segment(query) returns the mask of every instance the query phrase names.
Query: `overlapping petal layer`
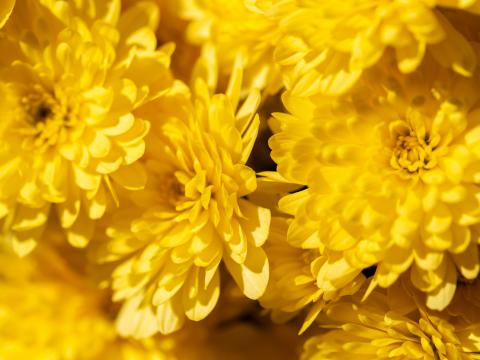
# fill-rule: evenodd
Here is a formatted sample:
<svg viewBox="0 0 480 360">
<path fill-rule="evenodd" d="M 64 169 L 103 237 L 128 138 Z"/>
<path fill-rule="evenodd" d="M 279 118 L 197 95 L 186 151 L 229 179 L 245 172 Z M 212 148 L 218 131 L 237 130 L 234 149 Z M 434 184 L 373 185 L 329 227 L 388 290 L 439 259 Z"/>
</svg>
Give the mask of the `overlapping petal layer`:
<svg viewBox="0 0 480 360">
<path fill-rule="evenodd" d="M 480 329 L 477 323 L 466 317 L 467 312 L 471 310 L 478 312 L 478 303 L 467 302 L 465 298 L 459 298 L 461 305 L 455 309 L 455 316 L 448 311 L 441 313 L 427 310 L 417 304 L 409 297 L 413 295 L 400 286 L 395 289 L 387 292 L 376 290 L 366 302 L 349 301 L 333 305 L 327 310 L 325 319 L 333 325 L 327 326 L 333 329 L 324 334 L 312 337 L 305 344 L 301 359 L 343 359 L 347 358 L 364 359 L 465 359 L 478 359 L 478 350 L 480 345 L 478 336 Z"/>
<path fill-rule="evenodd" d="M 241 66 L 238 62 L 226 94 L 211 95 L 206 83 L 200 75 L 194 78 L 192 99 L 182 94 L 181 85 L 178 93 L 154 103 L 161 119 L 155 122 L 147 142 L 147 152 L 144 163 L 149 177 L 146 188 L 134 197 L 132 206 L 119 212 L 106 232 L 110 238 L 100 255 L 102 261 L 116 261 L 112 284 L 115 300 L 125 300 L 118 323 L 119 331 L 123 334 L 145 337 L 157 332 L 169 333 L 180 328 L 186 318 L 197 321 L 203 319 L 213 310 L 220 294 L 220 263 L 224 265 L 247 297 L 255 299 L 263 295 L 268 279 L 268 261 L 262 247 L 267 237 L 270 221 L 270 210 L 252 204 L 246 197 L 256 189 L 255 171 L 245 165 L 256 137 L 259 119 L 255 113 L 259 100 L 258 92 L 252 92 L 237 111 L 242 73 Z M 134 174 L 124 174 L 133 180 Z M 199 74 L 209 72 L 206 68 Z"/>
<path fill-rule="evenodd" d="M 319 270 L 328 258 L 322 255 L 318 249 L 304 249 L 293 246 L 287 242 L 288 221 L 283 218 L 273 218 L 269 237 L 265 246 L 265 250 L 270 262 L 270 281 L 265 294 L 260 300 L 262 306 L 268 309 L 272 309 L 272 319 L 282 322 L 294 316 L 302 309 L 309 309 L 300 332 L 305 331 L 312 323 L 321 311 L 331 303 L 338 301 L 341 297 L 354 294 L 360 288 L 364 281 L 364 276 L 357 273 L 355 277 L 347 276 L 334 286 L 330 288 L 321 287 L 317 286 L 317 275 Z"/>
<path fill-rule="evenodd" d="M 427 294 L 427 307 L 440 310 L 447 306 L 453 296 L 458 278 L 475 279 L 479 272 L 478 249 L 478 230 L 479 214 L 477 169 L 480 163 L 477 150 L 478 140 L 478 82 L 443 69 L 432 61 L 410 76 L 397 73 L 390 62 L 367 73 L 349 95 L 334 100 L 317 97 L 297 97 L 286 95 L 283 100 L 291 114 L 277 114 L 283 130 L 271 139 L 272 156 L 278 164 L 278 171 L 288 180 L 307 185 L 308 189 L 284 197 L 280 202 L 280 208 L 296 217 L 289 227 L 288 242 L 309 249 L 317 249 L 329 259 L 317 269 L 317 284 L 321 289 L 342 288 L 338 280 L 355 277 L 362 269 L 377 266 L 372 286 L 390 287 L 402 273 L 408 272 L 415 286 Z"/>
<path fill-rule="evenodd" d="M 277 22 L 282 29 L 283 36 L 276 48 L 276 61 L 284 67 L 287 75 L 286 85 L 297 93 L 306 94 L 314 92 L 332 95 L 337 95 L 348 91 L 361 75 L 364 70 L 376 64 L 385 52 L 394 52 L 399 70 L 403 73 L 410 73 L 417 69 L 427 53 L 440 64 L 464 76 L 472 76 L 477 64 L 477 56 L 470 41 L 450 22 L 450 12 L 479 14 L 479 1 L 456 2 L 458 1 L 388 0 L 351 0 L 340 3 L 336 1 L 318 1 L 278 0 L 272 2 L 268 16 Z"/>
<path fill-rule="evenodd" d="M 100 1 L 68 3 L 63 1 L 37 1 L 29 0 L 18 3 L 12 16 L 0 35 L 0 87 L 2 114 L 0 128 L 0 216 L 3 220 L 4 235 L 22 255 L 34 246 L 48 219 L 56 213 L 62 226 L 68 232 L 70 244 L 84 247 L 93 233 L 93 221 L 102 217 L 108 206 L 116 201 L 116 187 L 140 190 L 144 185 L 143 171 L 137 161 L 144 153 L 144 138 L 151 125 L 135 113 L 144 105 L 157 97 L 173 83 L 168 68 L 172 45 L 158 49 L 155 34 L 159 10 L 153 2 L 140 2 L 121 14 L 119 1 Z M 134 172 L 139 179 L 134 187 L 121 181 L 124 172 Z"/>
<path fill-rule="evenodd" d="M 268 92 L 275 93 L 282 85 L 279 66 L 275 63 L 273 55 L 275 47 L 280 38 L 281 33 L 276 23 L 265 14 L 268 4 L 258 3 L 253 5 L 253 1 L 235 0 L 226 2 L 215 0 L 181 0 L 180 12 L 182 17 L 190 21 L 186 34 L 189 41 L 196 44 L 214 46 L 217 50 L 217 56 L 220 69 L 223 74 L 229 74 L 233 65 L 236 56 L 240 53 L 244 56 L 245 78 L 246 87 L 266 88 Z"/>
</svg>

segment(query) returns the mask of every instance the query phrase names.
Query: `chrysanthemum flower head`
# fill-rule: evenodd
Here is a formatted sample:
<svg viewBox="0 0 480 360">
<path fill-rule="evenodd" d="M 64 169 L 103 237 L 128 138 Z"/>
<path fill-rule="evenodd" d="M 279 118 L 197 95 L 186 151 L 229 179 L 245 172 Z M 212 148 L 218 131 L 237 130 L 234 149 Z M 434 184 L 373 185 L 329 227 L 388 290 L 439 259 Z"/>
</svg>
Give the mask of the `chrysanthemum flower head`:
<svg viewBox="0 0 480 360">
<path fill-rule="evenodd" d="M 477 57 L 469 41 L 452 25 L 444 14 L 445 9 L 458 9 L 479 14 L 479 2 L 475 0 L 460 2 L 456 1 L 390 0 L 384 1 L 368 0 L 364 1 L 352 0 L 340 2 L 332 0 L 316 1 L 276 0 L 270 13 L 282 28 L 284 35 L 276 50 L 276 59 L 288 71 L 287 86 L 300 93 L 317 92 L 328 94 L 340 94 L 346 91 L 357 81 L 363 70 L 377 63 L 384 53 L 388 50 L 394 51 L 399 70 L 404 73 L 409 73 L 418 68 L 427 52 L 440 64 L 464 76 L 471 76 L 476 66 Z"/>
<path fill-rule="evenodd" d="M 329 288 L 319 288 L 316 279 L 319 269 L 327 259 L 318 249 L 304 249 L 290 245 L 287 240 L 288 219 L 276 217 L 272 219 L 270 234 L 265 246 L 265 250 L 269 259 L 270 267 L 270 280 L 265 294 L 260 300 L 263 307 L 272 310 L 272 318 L 277 322 L 282 322 L 296 315 L 302 309 L 309 309 L 300 333 L 306 330 L 316 318 L 319 313 L 332 302 L 338 301 L 341 297 L 355 293 L 364 282 L 364 275 L 358 274 L 352 279 L 348 276 L 348 282 L 340 286 Z"/>
<path fill-rule="evenodd" d="M 93 220 L 102 217 L 109 202 L 114 203 L 116 187 L 134 190 L 144 187 L 145 175 L 137 161 L 144 153 L 144 139 L 150 124 L 135 113 L 141 106 L 160 95 L 172 82 L 168 69 L 171 46 L 156 50 L 155 28 L 158 21 L 158 8 L 153 2 L 142 1 L 121 14 L 119 1 L 64 2 L 52 1 L 23 1 L 16 4 L 15 11 L 0 36 L 0 100 L 2 108 L 2 121 L 0 128 L 0 214 L 6 236 L 12 239 L 18 251 L 23 253 L 32 248 L 51 212 L 56 212 L 63 228 L 67 230 L 70 243 L 76 246 L 84 246 L 93 232 Z"/>
<path fill-rule="evenodd" d="M 324 334 L 313 337 L 306 342 L 301 359 L 315 360 L 326 359 L 332 360 L 349 358 L 362 359 L 439 359 L 443 360 L 456 359 L 477 359 L 480 346 L 479 338 L 480 330 L 477 323 L 463 316 L 468 309 L 473 309 L 478 313 L 479 309 L 477 305 L 463 300 L 460 312 L 453 316 L 447 312 L 441 312 L 431 311 L 422 307 L 418 308 L 410 296 L 416 297 L 401 286 L 396 286 L 388 291 L 375 291 L 369 299 L 364 302 L 356 300 L 338 303 L 330 306 L 324 319 L 326 327 L 333 329 Z"/>
<path fill-rule="evenodd" d="M 429 308 L 441 310 L 452 300 L 458 278 L 475 279 L 480 269 L 478 254 L 478 229 L 480 218 L 478 190 L 480 162 L 478 149 L 479 139 L 479 84 L 475 78 L 465 78 L 438 66 L 432 60 L 412 75 L 399 74 L 390 63 L 384 71 L 379 67 L 365 74 L 364 78 L 349 94 L 334 101 L 320 97 L 298 98 L 287 96 L 283 99 L 291 114 L 277 114 L 283 130 L 271 139 L 272 154 L 282 175 L 296 183 L 307 185 L 308 189 L 283 197 L 279 207 L 295 217 L 288 230 L 288 242 L 306 248 L 319 248 L 328 259 L 318 270 L 317 285 L 321 288 L 328 288 L 355 276 L 363 269 L 377 266 L 372 286 L 390 287 L 402 273 L 408 272 L 415 287 L 427 294 L 426 304 Z"/>
<path fill-rule="evenodd" d="M 191 21 L 186 33 L 187 39 L 193 43 L 201 45 L 208 44 L 216 47 L 219 66 L 222 74 L 229 74 L 234 63 L 236 55 L 240 53 L 244 56 L 245 80 L 245 88 L 266 88 L 270 92 L 276 92 L 281 86 L 281 79 L 278 65 L 274 63 L 273 52 L 276 44 L 279 39 L 279 27 L 265 13 L 268 7 L 262 2 L 255 4 L 248 0 L 234 0 L 230 1 L 214 0 L 182 0 L 182 16 L 186 19 Z"/>
<path fill-rule="evenodd" d="M 125 300 L 118 323 L 120 333 L 139 337 L 148 336 L 156 332 L 169 333 L 181 327 L 186 315 L 191 320 L 202 320 L 214 309 L 220 293 L 220 262 L 224 264 L 246 296 L 255 300 L 263 294 L 268 280 L 268 262 L 262 246 L 268 234 L 271 212 L 250 202 L 244 197 L 256 190 L 256 176 L 254 171 L 245 165 L 256 137 L 259 121 L 255 111 L 259 101 L 258 92 L 252 92 L 238 109 L 241 80 L 241 64 L 237 62 L 226 94 L 211 95 L 206 82 L 201 75 L 194 78 L 192 99 L 173 96 L 169 99 L 161 99 L 149 113 L 160 116 L 149 136 L 145 164 L 149 175 L 146 188 L 133 199 L 137 205 L 118 213 L 106 232 L 110 238 L 102 252 L 101 261 L 115 261 L 112 282 L 115 300 Z M 199 74 L 208 73 L 199 69 Z"/>
</svg>

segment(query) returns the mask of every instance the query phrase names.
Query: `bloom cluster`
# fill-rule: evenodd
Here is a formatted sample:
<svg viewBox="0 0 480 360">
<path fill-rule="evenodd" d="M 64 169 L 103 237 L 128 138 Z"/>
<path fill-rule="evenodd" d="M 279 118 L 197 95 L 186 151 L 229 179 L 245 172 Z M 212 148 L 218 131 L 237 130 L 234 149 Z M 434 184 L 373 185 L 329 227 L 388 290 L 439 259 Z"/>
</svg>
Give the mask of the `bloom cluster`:
<svg viewBox="0 0 480 360">
<path fill-rule="evenodd" d="M 99 359 L 203 360 L 244 359 L 480 359 L 480 0 L 115 0 L 0 0 L 0 359 L 90 360 Z"/>
</svg>

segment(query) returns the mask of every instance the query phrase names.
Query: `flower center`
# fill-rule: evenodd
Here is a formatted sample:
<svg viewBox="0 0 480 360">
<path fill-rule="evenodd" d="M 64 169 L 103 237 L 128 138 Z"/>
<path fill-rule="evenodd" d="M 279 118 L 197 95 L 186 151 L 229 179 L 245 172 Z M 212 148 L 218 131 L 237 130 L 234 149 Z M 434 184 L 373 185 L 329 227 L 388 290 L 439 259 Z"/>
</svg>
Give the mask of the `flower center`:
<svg viewBox="0 0 480 360">
<path fill-rule="evenodd" d="M 65 101 L 60 101 L 50 92 L 39 85 L 35 85 L 31 91 L 20 98 L 21 116 L 22 119 L 21 124 L 16 130 L 23 135 L 26 135 L 24 141 L 23 146 L 29 149 L 45 149 L 53 146 L 60 142 L 66 141 L 68 130 L 73 126 L 76 116 Z"/>
<path fill-rule="evenodd" d="M 184 199 L 184 194 L 185 192 L 184 187 L 177 178 L 178 177 L 174 176 L 165 176 L 162 182 L 159 183 L 159 191 L 164 201 L 174 206 L 175 206 Z"/>
<path fill-rule="evenodd" d="M 406 136 L 399 136 L 397 139 L 397 143 L 392 155 L 391 165 L 396 169 L 403 169 L 410 173 L 418 172 L 421 169 L 430 169 L 434 167 L 436 163 L 432 155 L 432 149 L 424 139 L 419 139 L 417 135 L 413 132 Z"/>
<path fill-rule="evenodd" d="M 401 171 L 403 175 L 409 176 L 418 174 L 423 171 L 433 169 L 437 164 L 437 159 L 435 153 L 435 148 L 439 141 L 432 141 L 429 134 L 423 130 L 417 131 L 405 122 L 401 121 L 396 123 L 391 128 L 394 141 L 392 154 L 390 160 L 390 166 L 396 170 Z"/>
</svg>

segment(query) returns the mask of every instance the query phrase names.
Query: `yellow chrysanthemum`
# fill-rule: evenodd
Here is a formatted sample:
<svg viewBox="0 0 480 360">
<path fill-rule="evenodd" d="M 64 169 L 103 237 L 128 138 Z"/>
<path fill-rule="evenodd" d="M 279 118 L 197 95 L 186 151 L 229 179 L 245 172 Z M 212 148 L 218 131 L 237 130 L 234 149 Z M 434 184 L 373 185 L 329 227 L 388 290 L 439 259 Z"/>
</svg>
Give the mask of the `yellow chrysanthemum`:
<svg viewBox="0 0 480 360">
<path fill-rule="evenodd" d="M 465 76 L 471 76 L 476 66 L 477 58 L 468 40 L 449 22 L 446 10 L 455 9 L 476 14 L 480 14 L 480 2 L 476 0 L 461 1 L 449 0 L 349 0 L 340 2 L 333 0 L 311 1 L 285 0 L 275 0 L 270 11 L 270 17 L 276 19 L 284 34 L 276 49 L 276 60 L 289 72 L 287 86 L 299 93 L 319 92 L 332 95 L 344 93 L 356 82 L 363 70 L 377 63 L 387 49 L 394 49 L 399 70 L 405 74 L 416 70 L 427 52 L 433 56 L 437 62 Z"/>
<path fill-rule="evenodd" d="M 298 98 L 285 95 L 284 102 L 291 114 L 276 114 L 282 125 L 282 131 L 271 138 L 272 156 L 278 164 L 278 170 L 287 180 L 306 185 L 308 189 L 284 197 L 280 202 L 280 209 L 295 216 L 288 232 L 288 241 L 304 248 L 318 248 L 328 259 L 317 271 L 317 286 L 328 289 L 353 278 L 363 269 L 377 265 L 372 286 L 390 287 L 403 272 L 409 272 L 413 284 L 428 295 L 426 300 L 428 308 L 441 310 L 447 306 L 454 294 L 458 278 L 475 279 L 479 273 L 478 240 L 480 217 L 479 191 L 480 173 L 480 109 L 478 105 L 480 90 L 477 78 L 466 78 L 428 62 L 413 74 L 407 76 L 396 72 L 393 64 L 366 72 L 364 78 L 349 94 L 334 100 L 320 97 Z"/>
<path fill-rule="evenodd" d="M 158 9 L 154 3 L 143 1 L 119 15 L 120 9 L 119 1 L 68 2 L 55 0 L 35 1 L 26 0 L 17 3 L 11 18 L 0 34 L 0 101 L 2 109 L 2 121 L 0 127 L 0 218 L 4 218 L 3 224 L 4 232 L 21 253 L 30 250 L 38 239 L 51 210 L 57 213 L 63 228 L 67 229 L 69 240 L 74 246 L 85 246 L 93 230 L 93 220 L 102 217 L 110 200 L 115 198 L 115 186 L 132 190 L 144 187 L 145 175 L 137 161 L 144 153 L 144 139 L 150 124 L 137 115 L 139 108 L 159 95 L 172 81 L 168 69 L 171 46 L 156 51 L 155 31 L 158 20 Z M 127 176 L 133 172 L 136 177 Z"/>
<path fill-rule="evenodd" d="M 259 121 L 255 111 L 259 101 L 258 93 L 253 91 L 237 111 L 241 81 L 241 65 L 237 63 L 227 93 L 211 96 L 203 78 L 195 77 L 193 100 L 173 95 L 171 99 L 162 98 L 148 113 L 160 116 L 149 136 L 145 165 L 149 175 L 146 188 L 135 197 L 137 208 L 133 206 L 118 213 L 106 232 L 110 238 L 100 256 L 103 261 L 117 261 L 111 278 L 115 301 L 125 300 L 118 323 L 119 332 L 143 338 L 157 332 L 168 333 L 180 328 L 186 316 L 193 320 L 202 320 L 214 309 L 220 293 L 220 262 L 224 264 L 246 296 L 255 300 L 263 294 L 268 280 L 268 261 L 261 246 L 267 238 L 271 212 L 248 201 L 245 197 L 256 189 L 256 173 L 245 165 L 254 143 L 258 129 Z"/>
<path fill-rule="evenodd" d="M 268 6 L 262 3 L 254 5 L 252 1 L 246 0 L 233 0 L 229 1 L 217 0 L 181 0 L 182 5 L 181 12 L 183 17 L 191 21 L 186 33 L 187 39 L 193 43 L 201 45 L 210 44 L 216 47 L 219 66 L 222 74 L 230 74 L 236 55 L 240 53 L 244 56 L 245 76 L 245 84 L 247 88 L 266 88 L 270 92 L 276 92 L 281 86 L 281 79 L 279 69 L 273 59 L 274 48 L 279 39 L 278 26 L 266 16 L 265 12 Z"/>
<path fill-rule="evenodd" d="M 263 307 L 273 310 L 272 316 L 275 321 L 282 321 L 291 317 L 304 308 L 309 309 L 305 322 L 300 332 L 304 331 L 315 319 L 319 312 L 330 303 L 336 301 L 343 296 L 350 295 L 356 292 L 364 282 L 364 276 L 360 273 L 352 281 L 349 277 L 347 284 L 341 283 L 329 289 L 318 287 L 316 281 L 318 270 L 328 259 L 320 253 L 318 249 L 303 249 L 292 246 L 286 240 L 286 236 L 288 227 L 287 220 L 282 218 L 273 218 L 269 237 L 265 245 L 265 249 L 270 263 L 270 280 L 265 294 L 260 300 Z"/>
<path fill-rule="evenodd" d="M 344 302 L 333 305 L 326 311 L 326 327 L 334 329 L 326 333 L 313 337 L 306 342 L 301 360 L 328 360 L 353 358 L 358 359 L 390 359 L 394 360 L 415 359 L 443 360 L 460 359 L 480 359 L 480 325 L 465 317 L 462 310 L 455 316 L 445 312 L 440 313 L 417 307 L 404 289 L 399 288 L 395 291 L 386 293 L 375 291 L 367 301 L 363 303 L 358 301 Z M 478 313 L 480 309 L 474 304 L 467 302 L 462 302 L 463 310 L 473 309 Z"/>
</svg>

